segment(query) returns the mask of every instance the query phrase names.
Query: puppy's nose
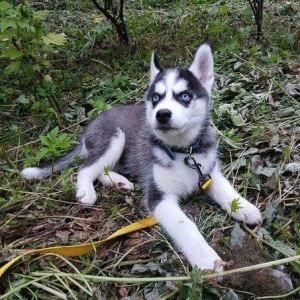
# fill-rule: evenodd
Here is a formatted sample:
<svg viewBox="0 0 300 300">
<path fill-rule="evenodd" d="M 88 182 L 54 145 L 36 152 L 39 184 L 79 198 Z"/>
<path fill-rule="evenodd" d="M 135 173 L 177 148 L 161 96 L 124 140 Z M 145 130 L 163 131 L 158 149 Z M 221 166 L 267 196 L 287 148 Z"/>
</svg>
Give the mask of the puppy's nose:
<svg viewBox="0 0 300 300">
<path fill-rule="evenodd" d="M 172 112 L 168 109 L 161 109 L 157 111 L 156 118 L 158 122 L 162 124 L 166 124 L 170 119 L 172 115 Z"/>
</svg>

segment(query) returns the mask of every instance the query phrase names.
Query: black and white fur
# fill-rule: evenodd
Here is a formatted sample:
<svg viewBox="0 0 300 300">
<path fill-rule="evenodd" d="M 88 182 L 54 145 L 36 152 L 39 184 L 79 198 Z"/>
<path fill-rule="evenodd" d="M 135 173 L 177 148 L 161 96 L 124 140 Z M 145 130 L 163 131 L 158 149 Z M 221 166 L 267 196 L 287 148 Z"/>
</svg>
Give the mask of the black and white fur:
<svg viewBox="0 0 300 300">
<path fill-rule="evenodd" d="M 93 183 L 97 179 L 105 186 L 113 185 L 118 189 L 125 192 L 133 190 L 133 184 L 118 172 L 137 178 L 144 191 L 146 205 L 177 246 L 186 256 L 191 265 L 195 265 L 202 269 L 215 269 L 215 262 L 221 260 L 219 256 L 207 243 L 195 224 L 184 214 L 179 205 L 180 199 L 189 195 L 198 190 L 198 175 L 196 171 L 186 166 L 184 160 L 187 154 L 181 153 L 192 148 L 192 155 L 201 166 L 202 172 L 211 174 L 213 184 L 204 192 L 230 214 L 230 202 L 234 199 L 239 199 L 240 209 L 230 215 L 235 219 L 250 224 L 256 224 L 261 222 L 261 215 L 258 209 L 241 196 L 221 173 L 218 160 L 216 135 L 210 124 L 210 98 L 214 80 L 213 59 L 209 45 L 203 44 L 199 48 L 191 65 L 188 69 L 163 69 L 159 66 L 156 56 L 152 54 L 150 74 L 150 85 L 144 97 L 145 105 L 125 106 L 111 109 L 102 113 L 94 120 L 90 124 L 81 135 L 77 146 L 59 159 L 53 165 L 25 168 L 21 174 L 26 179 L 41 179 L 70 165 L 78 155 L 81 159 L 81 164 L 77 178 L 77 198 L 80 202 L 91 205 L 95 203 L 97 198 Z M 103 172 L 106 166 L 110 167 L 108 175 Z"/>
</svg>

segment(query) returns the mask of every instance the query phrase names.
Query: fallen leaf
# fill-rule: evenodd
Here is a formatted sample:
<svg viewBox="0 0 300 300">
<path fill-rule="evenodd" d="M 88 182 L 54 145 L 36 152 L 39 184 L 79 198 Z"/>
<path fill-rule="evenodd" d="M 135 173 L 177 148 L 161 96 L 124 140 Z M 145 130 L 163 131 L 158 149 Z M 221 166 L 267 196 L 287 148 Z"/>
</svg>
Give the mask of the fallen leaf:
<svg viewBox="0 0 300 300">
<path fill-rule="evenodd" d="M 134 264 L 134 265 L 131 270 L 132 272 L 137 273 L 143 273 L 147 271 L 149 269 L 147 268 L 146 267 L 141 265 L 142 264 Z"/>
<path fill-rule="evenodd" d="M 47 45 L 51 44 L 58 45 L 64 45 L 66 41 L 66 37 L 65 34 L 62 34 L 50 33 L 45 36 L 42 37 L 43 42 Z"/>
<path fill-rule="evenodd" d="M 292 290 L 293 289 L 293 285 L 291 279 L 289 275 L 285 273 L 280 270 L 275 269 L 271 269 L 270 272 L 272 276 L 278 278 L 278 280 L 282 288 L 282 290 L 288 292 Z"/>
<path fill-rule="evenodd" d="M 299 173 L 300 171 L 300 163 L 296 162 L 292 162 L 294 163 L 290 163 L 286 164 L 285 169 L 285 171 L 289 171 L 293 173 Z"/>
<path fill-rule="evenodd" d="M 242 247 L 243 241 L 245 236 L 245 232 L 241 229 L 239 224 L 237 223 L 235 223 L 234 227 L 231 233 L 231 244 L 232 248 L 234 246 Z"/>
<path fill-rule="evenodd" d="M 293 96 L 298 95 L 300 95 L 300 84 L 293 84 L 289 83 L 286 85 L 286 89 L 289 94 Z"/>
<path fill-rule="evenodd" d="M 231 289 L 229 289 L 225 295 L 220 298 L 220 300 L 239 300 L 239 298 L 237 294 Z"/>
<path fill-rule="evenodd" d="M 268 102 L 271 106 L 275 106 L 274 98 L 273 97 L 270 93 L 268 96 Z"/>
<path fill-rule="evenodd" d="M 89 238 L 90 234 L 87 232 L 75 230 L 74 232 L 73 230 L 73 233 L 76 239 L 80 240 L 81 241 L 85 241 Z"/>
<path fill-rule="evenodd" d="M 274 134 L 269 143 L 270 148 L 271 147 L 275 147 L 274 146 L 278 145 L 279 141 L 279 136 L 276 132 L 276 134 Z"/>
<path fill-rule="evenodd" d="M 121 297 L 125 297 L 127 295 L 128 291 L 125 287 L 121 287 L 119 290 L 119 294 Z"/>
<path fill-rule="evenodd" d="M 71 232 L 67 230 L 63 231 L 57 231 L 55 234 L 55 236 L 59 238 L 62 242 L 66 244 L 68 242 L 68 238 Z"/>
</svg>

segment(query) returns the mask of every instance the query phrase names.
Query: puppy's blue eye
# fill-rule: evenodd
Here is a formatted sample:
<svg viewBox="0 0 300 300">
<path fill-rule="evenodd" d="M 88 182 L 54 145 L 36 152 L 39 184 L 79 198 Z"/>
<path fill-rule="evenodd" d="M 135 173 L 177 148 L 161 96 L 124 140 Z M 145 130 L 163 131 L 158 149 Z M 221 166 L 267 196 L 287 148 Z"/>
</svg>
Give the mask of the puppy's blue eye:
<svg viewBox="0 0 300 300">
<path fill-rule="evenodd" d="M 162 97 L 158 94 L 153 94 L 152 97 L 152 102 L 154 103 L 158 102 L 161 98 Z"/>
<path fill-rule="evenodd" d="M 187 93 L 183 93 L 179 95 L 178 100 L 186 102 L 190 101 L 192 97 Z"/>
</svg>

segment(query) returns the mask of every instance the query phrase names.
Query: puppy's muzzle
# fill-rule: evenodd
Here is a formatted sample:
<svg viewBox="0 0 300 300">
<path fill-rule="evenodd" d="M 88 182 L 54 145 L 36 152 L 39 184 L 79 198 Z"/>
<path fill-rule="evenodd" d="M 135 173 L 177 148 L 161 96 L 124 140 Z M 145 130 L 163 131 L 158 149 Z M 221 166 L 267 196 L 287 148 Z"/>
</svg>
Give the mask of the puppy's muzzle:
<svg viewBox="0 0 300 300">
<path fill-rule="evenodd" d="M 160 124 L 164 124 L 164 125 L 168 123 L 172 116 L 172 112 L 168 109 L 161 109 L 157 111 L 156 115 L 156 119 Z"/>
</svg>

